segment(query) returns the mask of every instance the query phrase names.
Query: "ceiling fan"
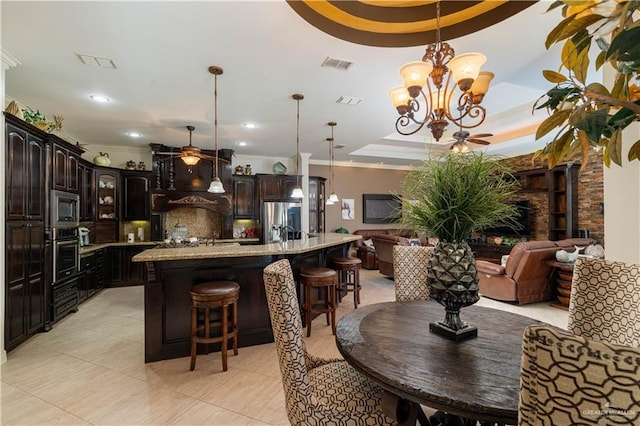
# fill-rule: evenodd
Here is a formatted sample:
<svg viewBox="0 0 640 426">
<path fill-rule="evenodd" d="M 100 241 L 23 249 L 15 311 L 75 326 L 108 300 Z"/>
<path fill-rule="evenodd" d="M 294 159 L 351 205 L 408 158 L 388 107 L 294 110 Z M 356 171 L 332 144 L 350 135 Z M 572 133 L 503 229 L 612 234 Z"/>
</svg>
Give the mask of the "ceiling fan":
<svg viewBox="0 0 640 426">
<path fill-rule="evenodd" d="M 479 138 L 490 137 L 494 134 L 486 133 L 470 135 L 468 131 L 460 129 L 453 134 L 453 139 L 448 142 L 454 142 L 449 149 L 456 153 L 465 153 L 469 151 L 468 143 L 471 143 L 481 145 L 489 145 L 490 142 Z"/>
<path fill-rule="evenodd" d="M 200 159 L 204 159 L 212 161 L 215 161 L 216 157 L 202 153 L 200 148 L 192 145 L 192 133 L 195 129 L 195 127 L 187 124 L 186 128 L 189 132 L 189 145 L 183 146 L 179 152 L 168 151 L 160 152 L 156 152 L 153 154 L 168 156 L 158 160 L 163 161 L 176 157 L 181 158 L 184 163 L 189 166 L 196 165 Z M 220 161 L 224 161 L 221 158 Z"/>
</svg>

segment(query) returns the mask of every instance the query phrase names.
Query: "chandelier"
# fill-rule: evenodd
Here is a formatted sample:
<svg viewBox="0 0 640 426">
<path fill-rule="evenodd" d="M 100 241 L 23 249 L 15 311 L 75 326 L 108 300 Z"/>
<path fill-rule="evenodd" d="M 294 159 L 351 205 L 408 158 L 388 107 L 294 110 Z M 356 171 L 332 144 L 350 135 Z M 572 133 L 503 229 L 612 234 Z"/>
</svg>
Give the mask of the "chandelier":
<svg viewBox="0 0 640 426">
<path fill-rule="evenodd" d="M 300 182 L 299 164 L 300 158 L 299 143 L 299 139 L 300 107 L 299 108 L 300 101 L 305 97 L 301 94 L 293 94 L 292 97 L 297 103 L 296 129 L 296 185 L 292 191 L 291 198 L 298 198 L 296 199 L 304 198 L 304 194 L 301 187 Z"/>
<path fill-rule="evenodd" d="M 447 43 L 440 40 L 440 1 L 436 1 L 436 42 L 428 45 L 422 60 L 405 64 L 400 69 L 403 85 L 391 89 L 388 94 L 400 116 L 396 122 L 396 130 L 403 135 L 410 135 L 416 133 L 426 124 L 437 141 L 441 138 L 450 121 L 462 128 L 475 128 L 485 120 L 486 109 L 480 105 L 495 74 L 488 72 L 480 72 L 480 68 L 486 61 L 486 57 L 480 53 L 468 53 L 456 56 L 453 48 Z M 424 118 L 416 117 L 422 107 L 420 98 L 424 104 Z M 470 119 L 470 124 L 462 124 L 463 117 Z M 456 95 L 457 101 L 453 100 Z"/>
<path fill-rule="evenodd" d="M 335 192 L 335 188 L 334 183 L 335 183 L 334 176 L 334 135 L 333 130 L 337 123 L 335 122 L 329 122 L 328 125 L 331 126 L 331 137 L 325 139 L 329 142 L 330 146 L 329 152 L 330 160 L 331 187 L 332 188 L 331 193 L 326 202 L 326 205 L 333 205 L 339 202 L 339 199 Z"/>
<path fill-rule="evenodd" d="M 223 69 L 218 66 L 209 66 L 208 71 L 214 75 L 214 132 L 215 154 L 215 163 L 212 174 L 212 180 L 207 191 L 211 193 L 224 193 L 225 190 L 221 181 L 217 175 L 218 171 L 218 125 L 217 102 L 217 77 L 223 73 Z"/>
</svg>

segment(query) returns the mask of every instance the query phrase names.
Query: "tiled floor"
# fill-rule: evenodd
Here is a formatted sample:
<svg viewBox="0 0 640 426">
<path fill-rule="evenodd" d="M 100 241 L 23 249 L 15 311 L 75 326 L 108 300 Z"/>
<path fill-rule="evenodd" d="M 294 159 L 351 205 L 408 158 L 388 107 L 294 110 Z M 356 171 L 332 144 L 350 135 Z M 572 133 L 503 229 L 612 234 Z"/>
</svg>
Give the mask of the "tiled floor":
<svg viewBox="0 0 640 426">
<path fill-rule="evenodd" d="M 8 355 L 8 361 L 1 366 L 1 424 L 6 425 L 74 425 L 78 424 L 113 425 L 171 424 L 188 425 L 204 424 L 229 425 L 287 424 L 280 374 L 274 344 L 240 348 L 238 356 L 229 356 L 229 370 L 222 373 L 219 353 L 198 356 L 195 372 L 189 372 L 189 358 L 183 358 L 144 364 L 143 287 L 107 289 L 81 306 L 79 312 L 70 315 L 54 326 L 50 332 L 38 334 Z M 566 328 L 567 312 L 549 307 L 549 303 L 515 306 L 482 298 L 479 305 L 511 311 Z M 378 271 L 362 270 L 362 304 L 394 300 L 393 281 L 382 277 Z M 312 336 L 306 340 L 309 351 L 320 356 L 339 356 L 333 337 L 323 317 L 314 320 Z M 339 307 L 338 317 L 353 310 L 350 294 Z"/>
</svg>

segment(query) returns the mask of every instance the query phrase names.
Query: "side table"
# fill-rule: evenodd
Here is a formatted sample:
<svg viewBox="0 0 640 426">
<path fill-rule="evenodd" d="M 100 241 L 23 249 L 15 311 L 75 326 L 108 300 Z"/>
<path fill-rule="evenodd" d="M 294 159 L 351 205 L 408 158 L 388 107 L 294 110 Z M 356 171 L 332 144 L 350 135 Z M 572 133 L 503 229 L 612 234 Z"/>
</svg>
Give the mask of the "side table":
<svg viewBox="0 0 640 426">
<path fill-rule="evenodd" d="M 556 301 L 552 302 L 551 306 L 561 309 L 568 310 L 569 306 L 574 263 L 570 263 L 560 262 L 556 260 L 546 260 L 542 263 L 553 267 L 552 278 L 552 282 L 555 282 L 556 287 L 555 289 Z"/>
</svg>

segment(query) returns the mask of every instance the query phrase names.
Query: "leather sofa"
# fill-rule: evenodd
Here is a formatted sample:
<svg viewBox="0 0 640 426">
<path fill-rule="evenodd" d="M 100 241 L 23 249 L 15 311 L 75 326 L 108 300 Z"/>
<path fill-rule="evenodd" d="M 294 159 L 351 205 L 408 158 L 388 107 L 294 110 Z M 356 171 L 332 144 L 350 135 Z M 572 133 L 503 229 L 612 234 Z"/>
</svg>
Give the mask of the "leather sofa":
<svg viewBox="0 0 640 426">
<path fill-rule="evenodd" d="M 519 304 L 533 303 L 548 300 L 552 297 L 551 275 L 553 267 L 543 262 L 547 260 L 554 260 L 556 251 L 563 249 L 570 251 L 575 246 L 587 246 L 594 243 L 594 240 L 585 238 L 573 238 L 554 242 L 549 240 L 524 242 L 516 244 L 512 249 L 504 267 L 491 262 L 480 260 L 476 261 L 479 280 L 479 292 L 483 296 L 502 301 L 515 302 Z"/>
<path fill-rule="evenodd" d="M 396 245 L 405 246 L 409 246 L 410 244 L 409 238 L 397 235 L 377 235 L 372 237 L 372 239 L 377 255 L 379 267 L 379 272 L 383 275 L 390 277 L 394 277 L 393 254 L 393 247 Z"/>
<path fill-rule="evenodd" d="M 379 264 L 377 250 L 373 241 L 373 237 L 384 236 L 393 236 L 398 235 L 405 236 L 409 236 L 410 232 L 396 229 L 362 229 L 354 232 L 354 235 L 361 235 L 362 239 L 354 242 L 352 246 L 356 251 L 356 255 L 362 262 L 362 267 L 365 269 L 379 269 Z M 368 245 L 364 242 L 371 240 L 372 245 Z"/>
</svg>

